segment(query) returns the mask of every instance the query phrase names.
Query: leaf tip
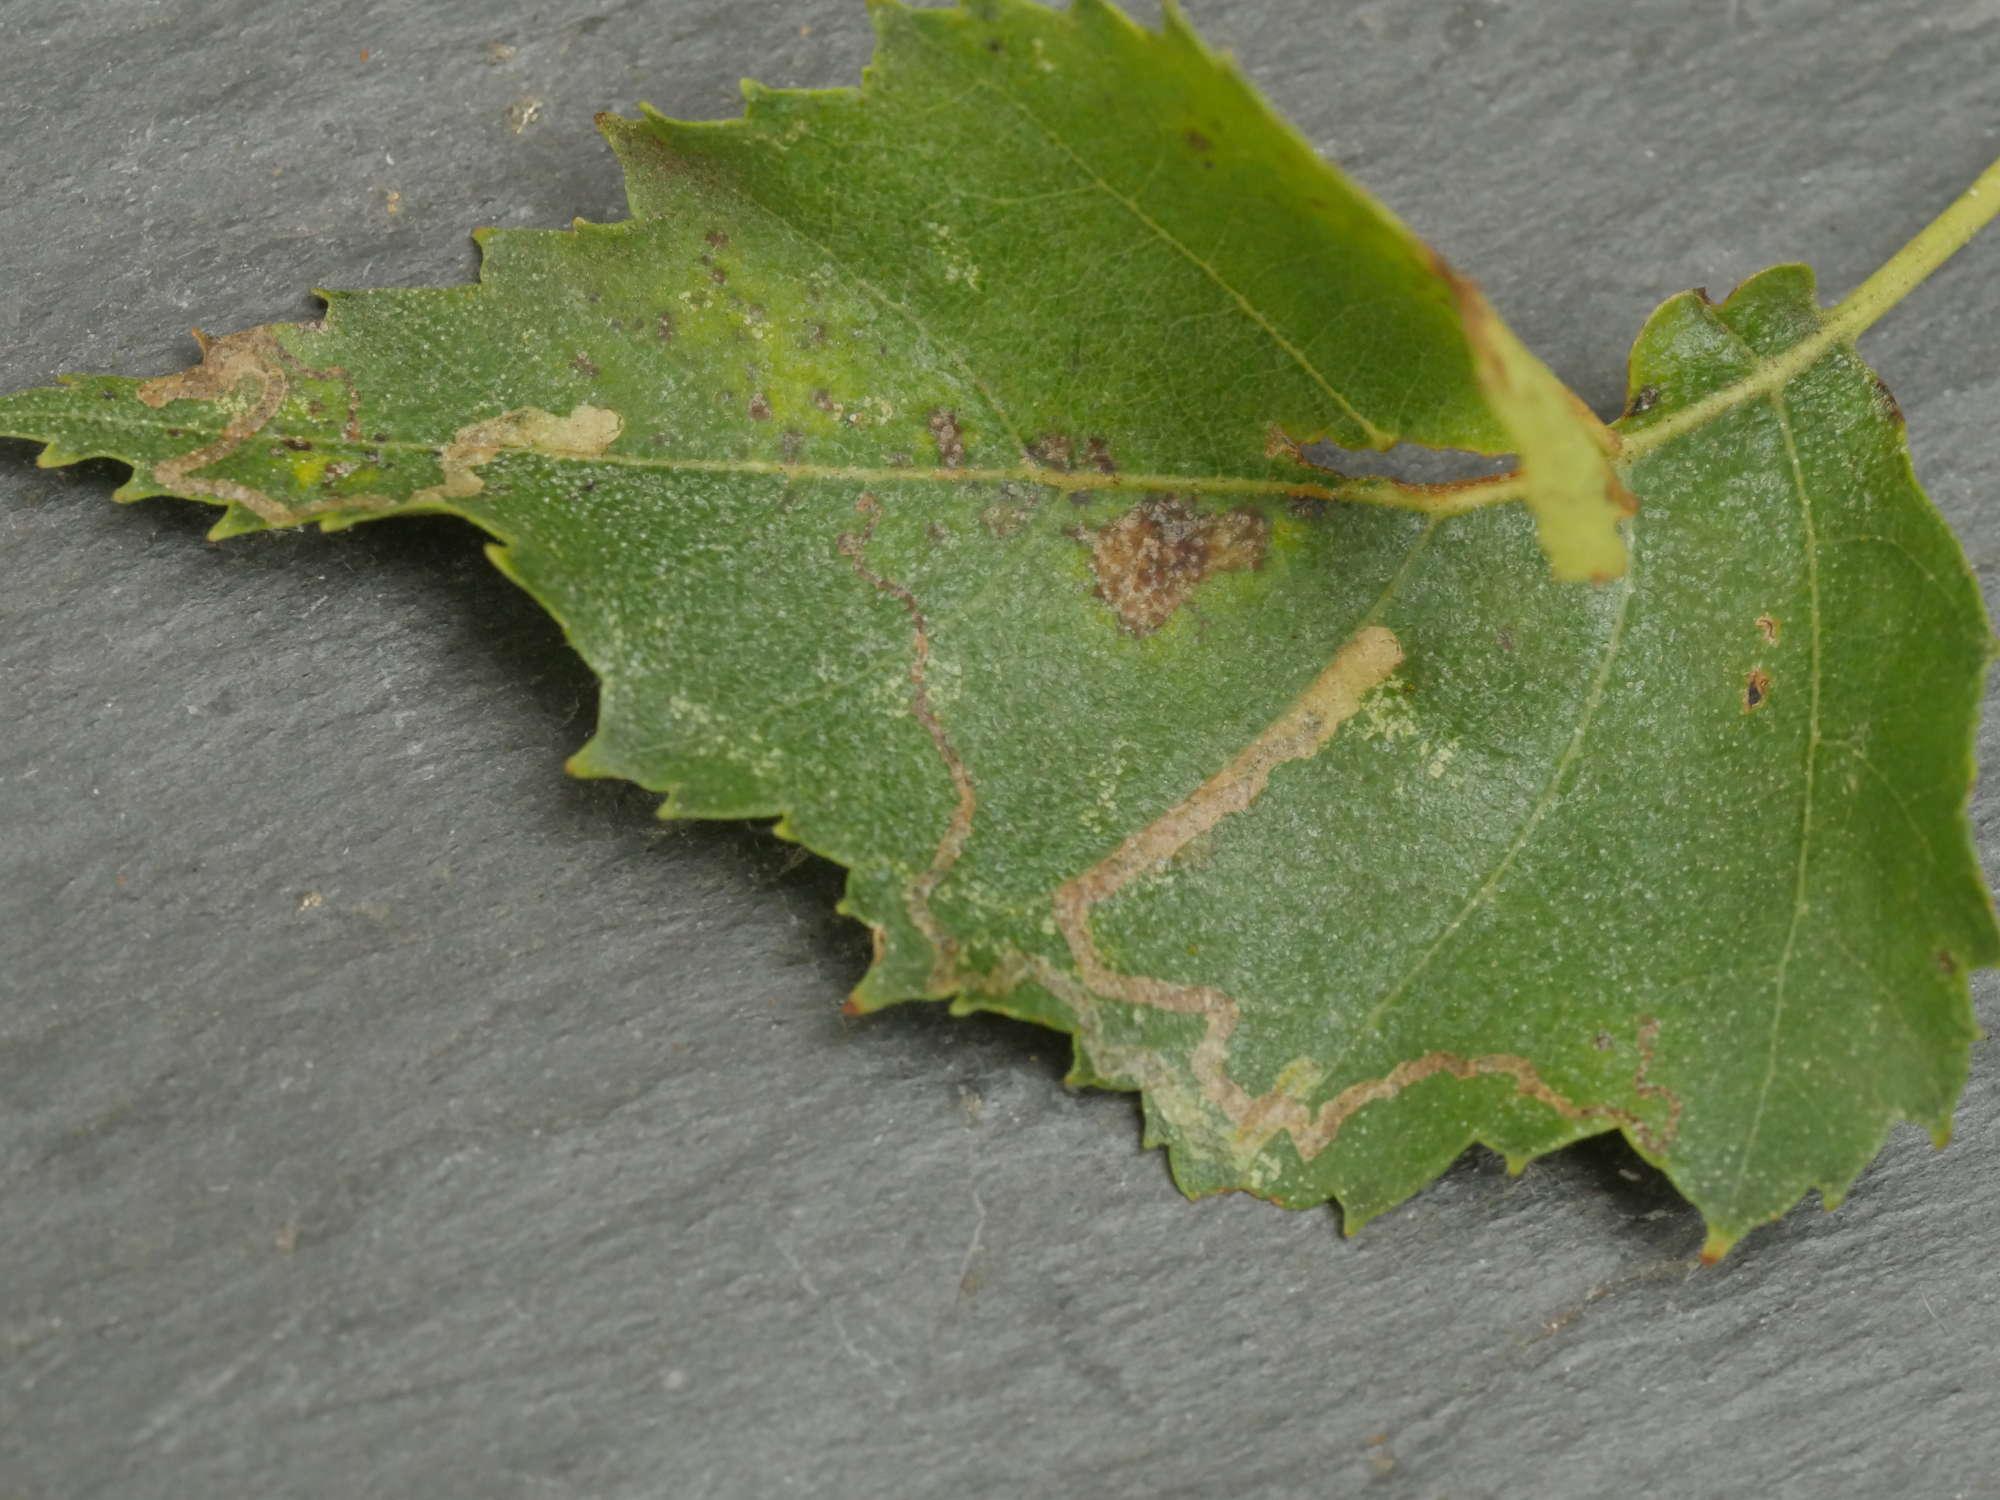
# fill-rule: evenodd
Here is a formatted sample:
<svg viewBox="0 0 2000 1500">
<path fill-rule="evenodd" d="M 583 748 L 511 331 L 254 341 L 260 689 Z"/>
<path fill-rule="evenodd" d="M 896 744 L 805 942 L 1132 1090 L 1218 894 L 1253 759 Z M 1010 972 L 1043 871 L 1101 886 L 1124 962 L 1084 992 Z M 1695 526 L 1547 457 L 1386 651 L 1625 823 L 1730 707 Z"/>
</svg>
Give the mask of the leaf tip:
<svg viewBox="0 0 2000 1500">
<path fill-rule="evenodd" d="M 1636 513 L 1639 504 L 1611 466 L 1620 439 L 1508 327 L 1475 281 L 1459 272 L 1442 254 L 1426 249 L 1430 267 L 1454 298 L 1477 379 L 1494 415 L 1511 436 L 1526 484 L 1525 501 L 1536 518 L 1538 538 L 1558 581 L 1603 583 L 1624 575 L 1629 561 L 1619 521 Z"/>
</svg>

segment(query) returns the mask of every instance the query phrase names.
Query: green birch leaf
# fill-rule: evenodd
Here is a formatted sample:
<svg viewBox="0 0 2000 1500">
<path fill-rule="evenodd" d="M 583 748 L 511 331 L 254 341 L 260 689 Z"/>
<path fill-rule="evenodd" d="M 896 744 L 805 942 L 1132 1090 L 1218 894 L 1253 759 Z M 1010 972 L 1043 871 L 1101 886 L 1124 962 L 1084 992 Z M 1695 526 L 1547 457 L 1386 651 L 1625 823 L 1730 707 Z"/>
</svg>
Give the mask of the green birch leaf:
<svg viewBox="0 0 2000 1500">
<path fill-rule="evenodd" d="M 744 120 L 687 125 L 658 116 L 602 122 L 627 169 L 629 206 L 639 218 L 707 210 L 711 183 L 802 236 L 911 323 L 978 355 L 964 371 L 989 399 L 979 426 L 1007 460 L 1044 434 L 1115 431 L 1142 438 L 1149 461 L 1178 473 L 1237 473 L 1260 446 L 1284 457 L 1321 438 L 1351 448 L 1385 448 L 1397 442 L 1521 455 L 1525 495 L 1558 578 L 1603 580 L 1624 569 L 1617 523 L 1632 501 L 1608 463 L 1609 434 L 1501 322 L 1485 299 L 1364 190 L 1325 164 L 1168 5 L 1162 32 L 1145 32 L 1101 0 L 1078 0 L 1066 17 L 1007 0 L 940 13 L 877 5 L 879 48 L 863 92 L 772 92 L 750 85 Z M 1022 388 L 1005 366 L 1024 354 L 1031 372 Z"/>
<path fill-rule="evenodd" d="M 1173 14 L 1157 35 L 1092 2 L 1064 14 L 1004 0 L 944 12 L 878 8 L 881 47 L 863 92 L 753 95 L 747 120 L 712 126 L 608 119 L 637 217 L 626 224 L 487 234 L 477 287 L 329 293 L 326 319 L 212 339 L 194 370 L 148 382 L 94 376 L 0 400 L 0 431 L 44 441 L 44 464 L 110 455 L 133 466 L 121 498 L 170 492 L 226 506 L 217 533 L 447 511 L 489 531 L 496 563 L 554 613 L 604 683 L 599 727 L 572 767 L 659 789 L 667 816 L 781 817 L 780 832 L 850 867 L 846 907 L 877 935 L 854 1011 L 925 997 L 1030 1019 L 1074 1034 L 1079 1082 L 1142 1090 L 1149 1131 L 1189 1193 L 1245 1188 L 1292 1207 L 1339 1198 L 1352 1228 L 1411 1194 L 1475 1140 L 1520 1163 L 1588 1134 L 1620 1130 L 1705 1212 L 1713 1254 L 1814 1187 L 1837 1197 L 1901 1118 L 1944 1132 L 1973 1038 L 1966 973 L 2000 954 L 1963 816 L 1989 634 L 1962 556 L 1911 477 L 1898 416 L 1798 267 L 1766 273 L 1717 309 L 1690 295 L 1664 305 L 1634 351 L 1632 408 L 1613 436 L 1587 416 L 1461 278 L 1305 148 Z M 1303 468 L 1300 449 L 1315 439 L 1519 451 L 1524 475 L 1471 487 L 1415 488 Z"/>
</svg>

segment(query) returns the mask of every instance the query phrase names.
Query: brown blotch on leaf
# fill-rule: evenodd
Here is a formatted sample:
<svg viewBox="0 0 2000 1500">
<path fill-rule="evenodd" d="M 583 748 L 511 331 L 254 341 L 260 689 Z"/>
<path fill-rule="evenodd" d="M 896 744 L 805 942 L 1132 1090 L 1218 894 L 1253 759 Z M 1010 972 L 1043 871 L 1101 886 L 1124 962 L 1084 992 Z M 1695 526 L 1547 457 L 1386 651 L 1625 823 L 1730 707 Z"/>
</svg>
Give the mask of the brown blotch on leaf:
<svg viewBox="0 0 2000 1500">
<path fill-rule="evenodd" d="M 1160 629 L 1206 580 L 1221 572 L 1258 569 L 1264 560 L 1270 523 L 1256 512 L 1239 511 L 1218 515 L 1203 513 L 1178 496 L 1152 495 L 1108 525 L 1088 535 L 1097 595 L 1116 613 L 1122 626 L 1133 636 L 1146 636 Z"/>
<path fill-rule="evenodd" d="M 280 439 L 283 447 L 296 451 L 310 451 L 314 444 L 308 439 L 296 436 L 287 436 Z"/>
<path fill-rule="evenodd" d="M 708 271 L 708 275 L 711 282 L 719 286 L 727 283 L 728 275 L 724 267 L 711 265 Z"/>
<path fill-rule="evenodd" d="M 1067 471 L 1072 470 L 1074 458 L 1074 446 L 1071 438 L 1065 434 L 1052 433 L 1043 435 L 1028 444 L 1027 455 L 1035 463 L 1044 467 Z"/>
<path fill-rule="evenodd" d="M 1290 514 L 1298 519 L 1311 522 L 1322 520 L 1328 514 L 1329 504 L 1324 498 L 1307 495 L 1292 495 L 1287 502 L 1287 509 Z"/>
<path fill-rule="evenodd" d="M 1190 149 L 1198 153 L 1207 153 L 1213 149 L 1213 141 L 1199 130 L 1189 129 L 1184 136 L 1185 142 Z"/>
<path fill-rule="evenodd" d="M 1774 644 L 1779 640 L 1781 628 L 1779 621 L 1767 614 L 1760 614 L 1756 619 L 1755 624 L 1760 636 L 1768 643 Z"/>
<path fill-rule="evenodd" d="M 596 380 L 600 374 L 599 368 L 586 352 L 579 351 L 571 362 L 571 367 L 587 379 Z"/>
<path fill-rule="evenodd" d="M 961 432 L 955 412 L 943 409 L 931 411 L 927 420 L 928 428 L 936 444 L 941 466 L 947 469 L 960 469 L 964 467 L 966 451 Z"/>
<path fill-rule="evenodd" d="M 1961 972 L 1961 965 L 1955 954 L 1945 949 L 1938 949 L 1934 956 L 1938 972 L 1947 977 L 1955 977 Z"/>
<path fill-rule="evenodd" d="M 824 389 L 817 389 L 812 393 L 811 400 L 813 405 L 822 412 L 833 413 L 836 408 L 829 392 Z"/>
<path fill-rule="evenodd" d="M 1628 403 L 1626 415 L 1630 416 L 1644 413 L 1657 405 L 1661 397 L 1661 393 L 1657 385 L 1647 384 L 1633 393 Z"/>
<path fill-rule="evenodd" d="M 729 236 L 724 232 L 717 229 L 710 229 L 704 236 L 705 243 L 713 249 L 719 249 L 727 246 L 729 242 Z"/>
<path fill-rule="evenodd" d="M 753 420 L 764 421 L 770 420 L 773 414 L 771 406 L 763 392 L 752 393 L 748 403 L 748 413 Z"/>
<path fill-rule="evenodd" d="M 1760 669 L 1752 669 L 1746 677 L 1743 696 L 1744 712 L 1755 711 L 1768 697 L 1771 687 L 1771 679 Z"/>
<path fill-rule="evenodd" d="M 1093 436 L 1087 440 L 1085 455 L 1086 461 L 1099 472 L 1109 475 L 1115 475 L 1118 471 L 1105 438 Z"/>
<path fill-rule="evenodd" d="M 656 324 L 656 335 L 663 342 L 672 342 L 676 335 L 676 324 L 671 312 L 660 312 Z"/>
</svg>

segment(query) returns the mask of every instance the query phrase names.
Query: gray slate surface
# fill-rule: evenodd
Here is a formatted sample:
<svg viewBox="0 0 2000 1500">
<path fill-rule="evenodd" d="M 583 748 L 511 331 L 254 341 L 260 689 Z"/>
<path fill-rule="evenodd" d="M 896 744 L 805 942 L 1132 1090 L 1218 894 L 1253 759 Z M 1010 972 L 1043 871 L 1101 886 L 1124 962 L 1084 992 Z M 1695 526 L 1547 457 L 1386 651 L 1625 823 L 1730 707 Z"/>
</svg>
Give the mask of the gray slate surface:
<svg viewBox="0 0 2000 1500">
<path fill-rule="evenodd" d="M 743 827 L 659 827 L 635 790 L 565 782 L 558 762 L 585 734 L 594 688 L 549 624 L 482 562 L 469 529 L 434 521 L 207 545 L 196 506 L 106 504 L 113 466 L 44 473 L 8 444 L 0 461 L 0 1402 L 0 1495 L 28 1497 L 1003 1496 L 2000 1496 L 1999 1053 L 1982 1045 L 1949 1152 L 1903 1131 L 1836 1215 L 1808 1206 L 1699 1273 L 1697 1219 L 1616 1142 L 1589 1143 L 1511 1178 L 1481 1155 L 1349 1243 L 1333 1215 L 1177 1197 L 1124 1096 L 1069 1094 L 1049 1035 L 917 1008 L 854 1024 L 835 1013 L 865 954 L 832 910 L 839 874 Z M 644 98 L 682 116 L 733 114 L 738 74 L 780 84 L 851 82 L 868 44 L 853 0 L 555 0 L 325 6 L 240 0 L 4 0 L 0 24 L 0 387 L 85 368 L 159 374 L 190 362 L 185 331 L 311 315 L 308 286 L 457 282 L 472 271 L 469 228 L 622 217 L 616 171 L 588 121 Z M 1282 107 L 1485 284 L 1522 332 L 1600 409 L 1618 405 L 1626 343 L 1661 296 L 1804 257 L 1843 292 L 1999 152 L 2000 2 L 1441 3 L 1190 0 Z M 1867 344 L 1911 419 L 1920 470 L 1990 586 L 2000 565 L 2000 238 L 1988 238 L 1913 298 Z M 1975 809 L 1990 869 L 2000 857 L 1992 792 Z"/>
</svg>

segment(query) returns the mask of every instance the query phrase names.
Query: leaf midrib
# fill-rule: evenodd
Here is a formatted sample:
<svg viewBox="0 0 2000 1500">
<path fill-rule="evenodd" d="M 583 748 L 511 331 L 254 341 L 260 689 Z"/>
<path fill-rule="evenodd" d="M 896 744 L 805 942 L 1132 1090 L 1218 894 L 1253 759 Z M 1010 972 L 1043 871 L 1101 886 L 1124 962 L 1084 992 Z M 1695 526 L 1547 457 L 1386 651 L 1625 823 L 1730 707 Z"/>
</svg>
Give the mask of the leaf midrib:
<svg viewBox="0 0 2000 1500">
<path fill-rule="evenodd" d="M 1447 486 L 1405 485 L 1393 480 L 1359 476 L 1338 484 L 1247 476 L 1069 471 L 1030 465 L 947 470 L 904 466 L 814 465 L 766 460 L 543 451 L 541 457 L 664 472 L 770 475 L 790 480 L 852 482 L 884 485 L 917 482 L 1042 485 L 1068 492 L 1103 489 L 1260 495 L 1395 506 L 1447 518 L 1519 499 L 1526 486 L 1518 470 Z M 1819 330 L 1777 357 L 1756 357 L 1750 374 L 1636 430 L 1614 423 L 1620 444 L 1612 464 L 1623 473 L 1641 458 L 1724 417 L 1738 407 L 1782 390 L 1831 350 L 1852 346 L 1852 319 L 1840 319 L 1838 308 L 1828 312 Z M 385 450 L 441 455 L 448 441 L 392 438 L 354 440 L 316 435 L 313 441 L 324 449 L 360 455 Z M 96 425 L 162 432 L 184 428 L 183 423 L 100 413 Z M 21 431 L 12 435 L 35 439 L 35 432 Z"/>
<path fill-rule="evenodd" d="M 1798 505 L 1805 546 L 1810 651 L 1807 741 L 1803 767 L 1798 855 L 1795 872 L 1793 911 L 1776 969 L 1766 1063 L 1743 1144 L 1730 1196 L 1739 1200 L 1748 1176 L 1778 1073 L 1779 1044 L 1787 1009 L 1789 969 L 1801 928 L 1810 909 L 1809 887 L 1818 760 L 1822 745 L 1821 712 L 1823 646 L 1817 529 L 1812 498 L 1806 482 L 1782 387 L 1768 398 L 1783 440 L 1787 466 Z"/>
</svg>

